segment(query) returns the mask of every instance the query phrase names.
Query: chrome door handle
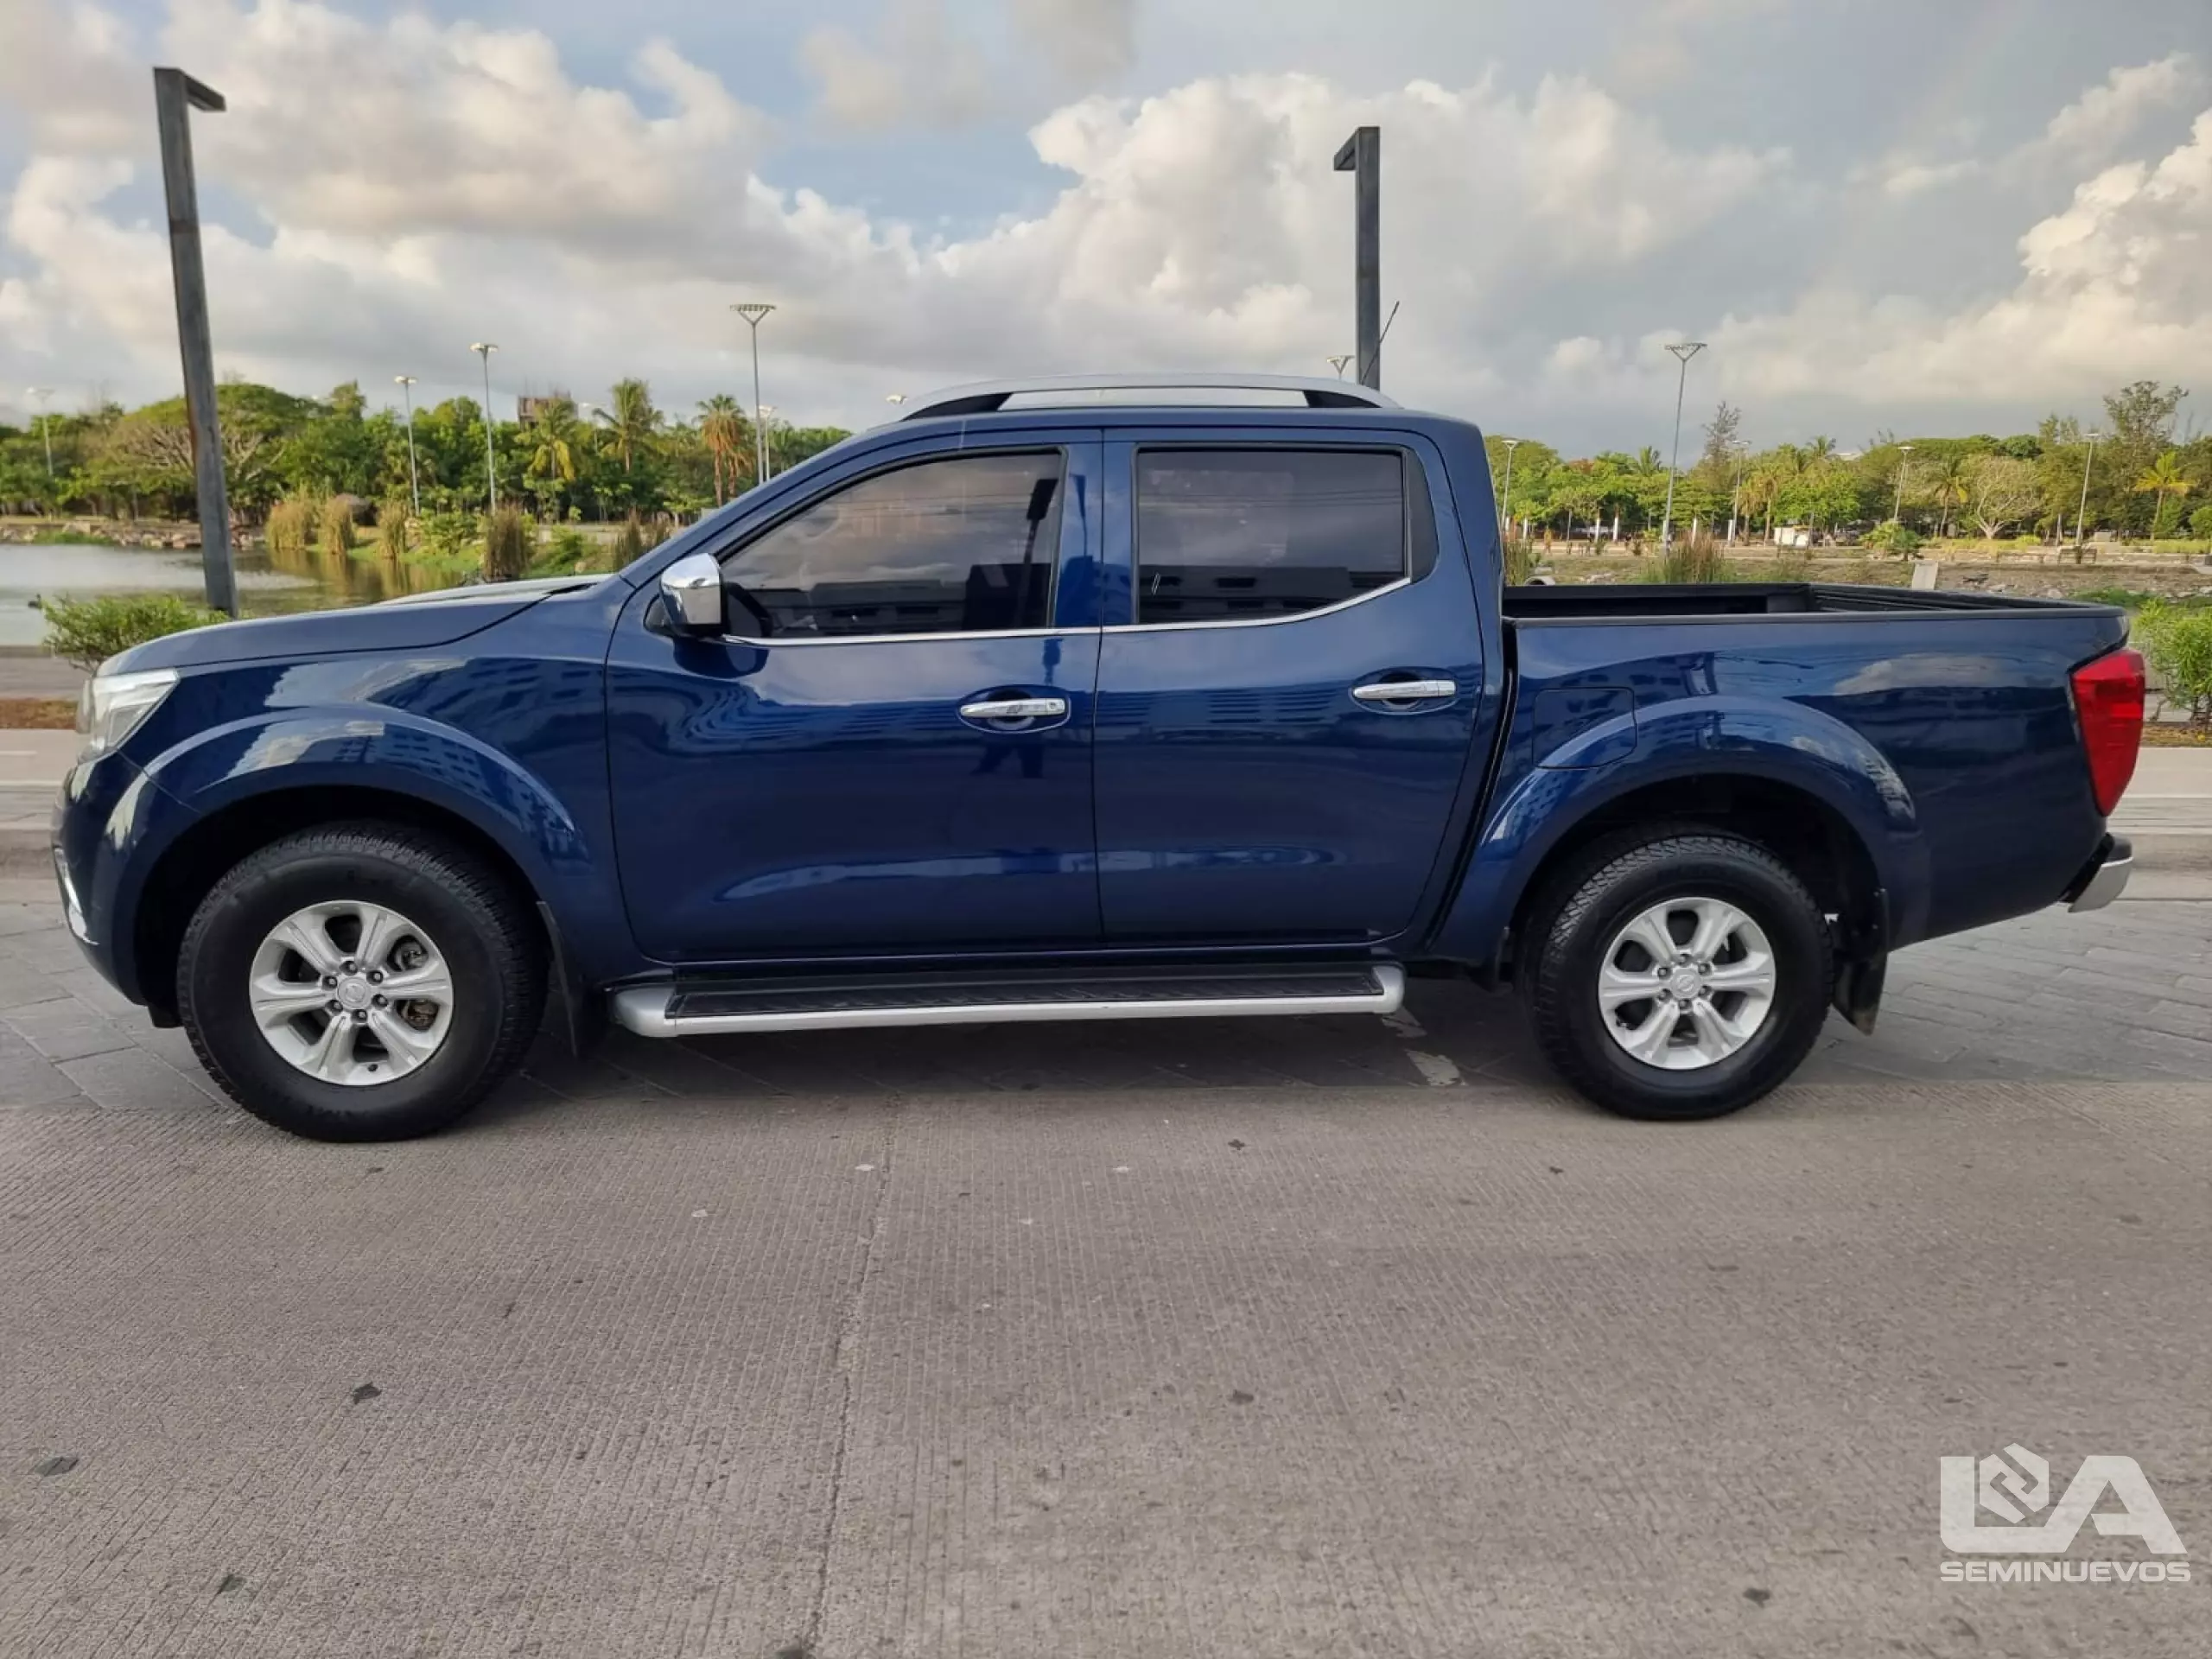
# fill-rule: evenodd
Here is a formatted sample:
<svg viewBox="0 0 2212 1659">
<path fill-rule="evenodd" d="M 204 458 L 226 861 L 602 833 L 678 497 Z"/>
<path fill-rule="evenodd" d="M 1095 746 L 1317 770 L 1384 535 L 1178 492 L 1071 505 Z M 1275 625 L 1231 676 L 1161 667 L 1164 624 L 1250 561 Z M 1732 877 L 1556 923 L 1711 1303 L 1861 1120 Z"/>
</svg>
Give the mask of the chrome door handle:
<svg viewBox="0 0 2212 1659">
<path fill-rule="evenodd" d="M 1454 681 L 1447 679 L 1417 679 L 1400 681 L 1378 681 L 1360 685 L 1352 689 L 1351 696 L 1364 702 L 1392 702 L 1421 701 L 1456 696 L 1458 688 Z"/>
<path fill-rule="evenodd" d="M 1065 716 L 1069 706 L 1064 698 L 1050 696 L 982 701 L 962 705 L 958 710 L 963 718 L 972 720 L 1014 720 Z"/>
</svg>

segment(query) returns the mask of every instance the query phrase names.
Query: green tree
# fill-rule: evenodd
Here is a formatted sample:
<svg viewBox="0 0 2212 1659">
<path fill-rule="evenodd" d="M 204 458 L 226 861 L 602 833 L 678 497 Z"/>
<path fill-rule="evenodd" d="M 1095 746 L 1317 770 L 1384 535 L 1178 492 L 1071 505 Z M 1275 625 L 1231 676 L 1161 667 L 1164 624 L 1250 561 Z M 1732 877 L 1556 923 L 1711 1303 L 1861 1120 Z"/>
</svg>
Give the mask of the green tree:
<svg viewBox="0 0 2212 1659">
<path fill-rule="evenodd" d="M 2187 495 L 2194 486 L 2184 474 L 2178 452 L 2170 449 L 2160 454 L 2153 463 L 2139 474 L 2130 487 L 2134 493 L 2154 493 L 2158 500 L 2151 526 L 2151 535 L 2155 539 L 2169 495 L 2177 500 Z"/>
<path fill-rule="evenodd" d="M 726 499 L 725 485 L 729 494 L 737 493 L 737 479 L 751 474 L 752 442 L 750 427 L 736 398 L 726 393 L 716 393 L 698 404 L 700 436 L 712 460 L 715 502 L 718 506 Z"/>
<path fill-rule="evenodd" d="M 524 432 L 524 442 L 530 452 L 524 474 L 532 493 L 543 500 L 557 499 L 578 477 L 575 452 L 581 447 L 583 429 L 573 399 L 558 395 L 540 404 Z"/>
<path fill-rule="evenodd" d="M 649 385 L 642 378 L 628 378 L 617 382 L 610 391 L 610 405 L 598 413 L 605 429 L 605 442 L 620 459 L 626 474 L 632 473 L 639 455 L 648 453 L 664 417 L 652 403 Z"/>
</svg>

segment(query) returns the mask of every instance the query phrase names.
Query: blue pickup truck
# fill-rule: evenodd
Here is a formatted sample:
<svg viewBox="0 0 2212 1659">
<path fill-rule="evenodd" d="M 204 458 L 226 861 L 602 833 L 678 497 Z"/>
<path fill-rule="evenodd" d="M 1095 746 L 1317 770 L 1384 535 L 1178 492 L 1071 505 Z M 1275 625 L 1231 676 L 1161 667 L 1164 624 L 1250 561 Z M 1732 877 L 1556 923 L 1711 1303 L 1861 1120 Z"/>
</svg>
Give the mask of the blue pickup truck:
<svg viewBox="0 0 2212 1659">
<path fill-rule="evenodd" d="M 85 693 L 85 747 L 56 812 L 54 853 L 68 924 L 98 969 L 161 1025 L 183 1024 L 208 1071 L 248 1110 L 292 1132 L 333 1140 L 411 1136 L 452 1122 L 501 1079 L 546 1022 L 582 1046 L 611 1022 L 645 1038 L 943 1023 L 1394 1011 L 1409 975 L 1456 975 L 1518 993 L 1549 1061 L 1596 1103 L 1639 1118 L 1707 1118 L 1757 1100 L 1800 1065 L 1831 1007 L 1870 1030 L 1894 949 L 2060 902 L 2107 903 L 2126 880 L 2130 850 L 2106 825 L 2136 761 L 2145 681 L 2121 613 L 2103 606 L 1824 585 L 1505 587 L 1481 434 L 1344 383 L 1190 376 L 1163 382 L 1064 380 L 957 388 L 765 485 L 612 576 L 474 587 L 349 612 L 251 620 L 165 638 L 111 658 Z"/>
</svg>

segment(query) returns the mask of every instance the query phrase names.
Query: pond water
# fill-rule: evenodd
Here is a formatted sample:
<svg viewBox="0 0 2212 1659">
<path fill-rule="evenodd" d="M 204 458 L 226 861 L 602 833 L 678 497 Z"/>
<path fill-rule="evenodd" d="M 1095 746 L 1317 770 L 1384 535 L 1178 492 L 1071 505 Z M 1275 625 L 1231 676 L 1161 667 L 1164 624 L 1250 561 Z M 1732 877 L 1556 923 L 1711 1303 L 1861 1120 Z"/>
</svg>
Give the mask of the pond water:
<svg viewBox="0 0 2212 1659">
<path fill-rule="evenodd" d="M 44 638 L 44 619 L 31 601 L 48 594 L 78 599 L 111 594 L 165 591 L 199 600 L 204 592 L 200 552 L 129 548 L 104 544 L 0 544 L 0 647 L 39 645 Z M 352 607 L 454 584 L 461 578 L 377 557 L 329 555 L 316 550 L 274 560 L 266 550 L 258 547 L 235 551 L 235 568 L 242 612 L 250 616 Z"/>
</svg>

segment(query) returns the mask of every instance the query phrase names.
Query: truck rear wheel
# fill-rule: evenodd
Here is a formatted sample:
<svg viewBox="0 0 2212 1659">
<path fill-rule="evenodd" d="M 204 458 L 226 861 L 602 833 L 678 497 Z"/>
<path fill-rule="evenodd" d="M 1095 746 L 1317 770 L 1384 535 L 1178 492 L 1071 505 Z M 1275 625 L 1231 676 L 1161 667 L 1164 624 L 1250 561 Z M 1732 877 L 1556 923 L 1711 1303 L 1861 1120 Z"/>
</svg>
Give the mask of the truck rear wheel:
<svg viewBox="0 0 2212 1659">
<path fill-rule="evenodd" d="M 1533 912 L 1516 975 L 1539 1044 L 1551 1064 L 1579 1090 L 1607 1109 L 1637 1119 L 1692 1120 L 1726 1115 L 1763 1096 L 1788 1077 L 1808 1054 L 1824 1020 L 1834 978 L 1833 952 L 1823 914 L 1798 877 L 1763 846 L 1728 834 L 1675 826 L 1603 842 L 1563 874 Z"/>
<path fill-rule="evenodd" d="M 426 1135 L 454 1122 L 515 1067 L 540 1021 L 546 986 L 537 925 L 507 885 L 469 853 L 440 836 L 397 826 L 363 823 L 319 828 L 289 836 L 248 856 L 222 878 L 193 916 L 180 952 L 177 988 L 181 1019 L 203 1065 L 238 1103 L 274 1126 L 320 1141 L 375 1141 Z"/>
</svg>

